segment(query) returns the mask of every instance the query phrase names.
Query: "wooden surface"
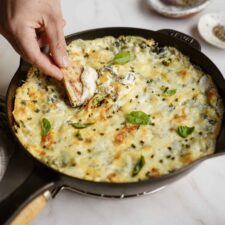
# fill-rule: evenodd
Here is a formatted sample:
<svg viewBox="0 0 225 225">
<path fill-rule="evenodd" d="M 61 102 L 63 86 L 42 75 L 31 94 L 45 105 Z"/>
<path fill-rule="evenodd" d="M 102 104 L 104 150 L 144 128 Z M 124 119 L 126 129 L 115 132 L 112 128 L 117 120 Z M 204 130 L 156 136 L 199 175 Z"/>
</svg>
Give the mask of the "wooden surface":
<svg viewBox="0 0 225 225">
<path fill-rule="evenodd" d="M 30 224 L 33 219 L 42 211 L 45 206 L 47 202 L 47 201 L 46 197 L 42 194 L 36 198 L 25 207 L 11 223 L 10 225 L 26 225 Z"/>
</svg>

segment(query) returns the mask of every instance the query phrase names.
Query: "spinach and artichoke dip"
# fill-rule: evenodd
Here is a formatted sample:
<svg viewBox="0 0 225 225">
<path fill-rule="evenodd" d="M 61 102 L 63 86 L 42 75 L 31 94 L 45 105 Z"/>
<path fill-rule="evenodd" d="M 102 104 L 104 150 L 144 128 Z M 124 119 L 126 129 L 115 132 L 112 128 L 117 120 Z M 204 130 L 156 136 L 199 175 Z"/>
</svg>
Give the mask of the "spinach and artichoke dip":
<svg viewBox="0 0 225 225">
<path fill-rule="evenodd" d="M 131 36 L 121 36 L 117 38 L 109 36 L 92 40 L 76 40 L 69 44 L 67 50 L 72 65 L 81 65 L 83 69 L 80 79 L 82 90 L 81 102 L 78 107 L 71 107 L 63 83 L 43 75 L 37 68 L 31 68 L 25 82 L 17 89 L 13 114 L 15 119 L 14 127 L 17 135 L 22 144 L 32 155 L 51 167 L 65 174 L 75 177 L 94 181 L 117 182 L 133 182 L 167 174 L 188 164 L 199 158 L 214 153 L 216 138 L 219 132 L 223 113 L 223 107 L 221 99 L 211 77 L 190 62 L 189 58 L 185 56 L 174 47 L 161 47 L 152 39 L 147 40 L 141 37 Z"/>
</svg>

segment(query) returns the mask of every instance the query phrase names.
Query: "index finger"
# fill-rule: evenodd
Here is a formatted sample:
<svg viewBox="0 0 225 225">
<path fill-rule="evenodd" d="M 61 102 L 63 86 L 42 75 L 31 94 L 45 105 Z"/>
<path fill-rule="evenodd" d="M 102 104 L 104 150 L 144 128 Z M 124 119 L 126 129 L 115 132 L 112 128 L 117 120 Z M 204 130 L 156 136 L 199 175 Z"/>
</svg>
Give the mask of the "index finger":
<svg viewBox="0 0 225 225">
<path fill-rule="evenodd" d="M 23 32 L 23 35 L 20 36 L 23 37 L 18 39 L 18 46 L 22 53 L 22 57 L 27 61 L 32 64 L 36 66 L 45 74 L 60 80 L 64 77 L 60 69 L 52 62 L 51 58 L 42 52 L 41 51 L 37 41 L 36 36 L 35 30 L 30 28 L 30 29 Z M 28 46 L 27 42 L 28 43 L 30 44 Z"/>
</svg>

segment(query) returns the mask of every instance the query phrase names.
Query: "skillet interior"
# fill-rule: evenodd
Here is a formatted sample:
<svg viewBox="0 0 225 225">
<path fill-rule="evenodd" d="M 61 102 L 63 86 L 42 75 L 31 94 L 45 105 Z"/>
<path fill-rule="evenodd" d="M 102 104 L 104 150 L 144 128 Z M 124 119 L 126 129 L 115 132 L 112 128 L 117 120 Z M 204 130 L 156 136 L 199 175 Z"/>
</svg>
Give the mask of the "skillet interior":
<svg viewBox="0 0 225 225">
<path fill-rule="evenodd" d="M 145 38 L 153 38 L 162 46 L 166 45 L 173 46 L 180 50 L 184 54 L 190 57 L 192 63 L 201 67 L 203 71 L 211 75 L 215 83 L 224 102 L 225 102 L 225 82 L 223 76 L 217 68 L 206 56 L 196 49 L 180 40 L 168 36 L 168 35 L 158 32 L 134 28 L 103 28 L 101 29 L 97 29 L 86 31 L 71 35 L 67 37 L 67 43 L 69 43 L 73 40 L 80 38 L 85 39 L 92 39 L 110 35 L 117 37 L 121 35 L 132 35 L 141 36 Z M 133 195 L 147 191 L 153 190 L 174 180 L 185 174 L 202 160 L 201 159 L 188 166 L 172 173 L 161 177 L 135 183 L 125 183 L 119 184 L 113 183 L 95 182 L 82 180 L 65 175 L 61 175 L 60 181 L 58 185 L 67 185 L 75 187 L 80 190 L 84 190 L 86 192 L 113 196 L 128 195 Z M 18 142 L 18 140 L 14 133 L 12 128 L 13 124 L 13 118 L 12 113 L 16 88 L 21 85 L 21 80 L 25 80 L 27 73 L 28 66 L 26 63 L 22 63 L 19 69 L 11 82 L 7 96 L 7 111 L 10 128 Z M 218 153 L 225 148 L 224 120 L 223 122 L 221 132 L 217 141 L 216 153 Z M 33 160 L 40 165 L 39 161 L 35 159 L 25 150 L 26 153 L 30 155 Z M 51 168 L 47 171 L 54 171 Z M 42 164 L 46 169 L 46 165 Z"/>
</svg>

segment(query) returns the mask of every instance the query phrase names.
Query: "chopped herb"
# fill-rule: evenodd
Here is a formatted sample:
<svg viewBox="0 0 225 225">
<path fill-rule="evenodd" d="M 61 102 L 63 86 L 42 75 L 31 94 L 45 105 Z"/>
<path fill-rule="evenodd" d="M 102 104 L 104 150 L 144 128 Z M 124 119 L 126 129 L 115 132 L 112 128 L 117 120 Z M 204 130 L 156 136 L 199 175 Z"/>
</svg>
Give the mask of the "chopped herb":
<svg viewBox="0 0 225 225">
<path fill-rule="evenodd" d="M 163 65 L 165 66 L 169 66 L 171 64 L 172 60 L 171 58 L 166 58 L 168 59 L 164 59 L 162 62 Z"/>
<path fill-rule="evenodd" d="M 218 122 L 216 120 L 210 119 L 207 121 L 212 125 L 214 125 Z"/>
<path fill-rule="evenodd" d="M 132 149 L 133 148 L 135 148 L 137 147 L 133 144 L 131 144 Z"/>
<path fill-rule="evenodd" d="M 114 44 L 117 48 L 118 47 L 120 46 L 120 42 L 119 41 L 115 41 Z"/>
<path fill-rule="evenodd" d="M 75 134 L 75 138 L 76 136 L 78 140 L 82 141 L 83 139 L 81 133 L 79 131 Z"/>
<path fill-rule="evenodd" d="M 150 116 L 145 113 L 141 111 L 132 111 L 132 112 L 126 115 L 126 122 L 134 124 L 143 125 L 148 125 L 150 122 Z"/>
<path fill-rule="evenodd" d="M 24 121 L 20 120 L 19 121 L 23 128 L 24 127 L 25 129 L 25 126 Z"/>
<path fill-rule="evenodd" d="M 140 158 L 136 163 L 133 169 L 132 174 L 133 177 L 137 175 L 138 175 L 138 174 L 141 170 L 145 164 L 145 160 L 144 156 L 141 156 Z"/>
<path fill-rule="evenodd" d="M 152 52 L 158 54 L 159 54 L 163 53 L 165 49 L 163 49 L 165 48 L 160 46 L 154 45 L 150 50 L 150 54 Z"/>
<path fill-rule="evenodd" d="M 145 175 L 146 177 L 150 177 L 151 175 L 150 171 L 147 171 Z"/>
<path fill-rule="evenodd" d="M 25 100 L 21 100 L 21 104 L 24 105 L 26 105 L 26 101 Z"/>
<path fill-rule="evenodd" d="M 104 100 L 106 96 L 105 94 L 99 94 L 95 95 L 92 101 L 92 106 L 98 106 L 102 103 L 103 103 Z"/>
<path fill-rule="evenodd" d="M 166 96 L 171 96 L 175 94 L 176 94 L 176 89 L 169 89 L 168 87 L 166 88 L 165 89 L 162 94 L 162 95 L 168 97 Z"/>
<path fill-rule="evenodd" d="M 139 47 L 143 49 L 145 49 L 148 45 L 144 42 L 143 42 L 139 44 Z"/>
<path fill-rule="evenodd" d="M 185 138 L 191 134 L 192 134 L 193 130 L 194 132 L 195 127 L 181 126 L 180 125 L 177 129 L 177 134 L 182 137 Z"/>
<path fill-rule="evenodd" d="M 51 125 L 48 119 L 44 118 L 43 118 L 41 122 L 41 136 L 47 136 L 51 128 Z"/>
<path fill-rule="evenodd" d="M 142 140 L 140 140 L 140 144 L 142 144 L 143 146 L 144 142 L 143 140 Z"/>
<path fill-rule="evenodd" d="M 116 54 L 111 62 L 113 64 L 120 64 L 122 65 L 128 63 L 130 60 L 130 52 L 124 51 L 125 52 L 121 52 L 117 54 Z"/>
<path fill-rule="evenodd" d="M 84 124 L 80 123 L 73 123 L 71 124 L 74 128 L 79 129 L 83 129 L 88 127 L 94 124 L 92 123 L 82 123 Z"/>
<path fill-rule="evenodd" d="M 149 79 L 151 80 L 147 80 L 146 83 L 148 83 L 148 84 L 154 81 L 152 80 L 154 79 Z"/>
<path fill-rule="evenodd" d="M 158 161 L 161 163 L 163 163 L 163 160 L 161 159 Z"/>
<path fill-rule="evenodd" d="M 134 67 L 131 66 L 131 68 L 130 66 L 131 72 L 135 72 Z"/>
<path fill-rule="evenodd" d="M 76 154 L 81 155 L 81 152 L 79 151 L 76 152 L 78 153 Z"/>
</svg>

